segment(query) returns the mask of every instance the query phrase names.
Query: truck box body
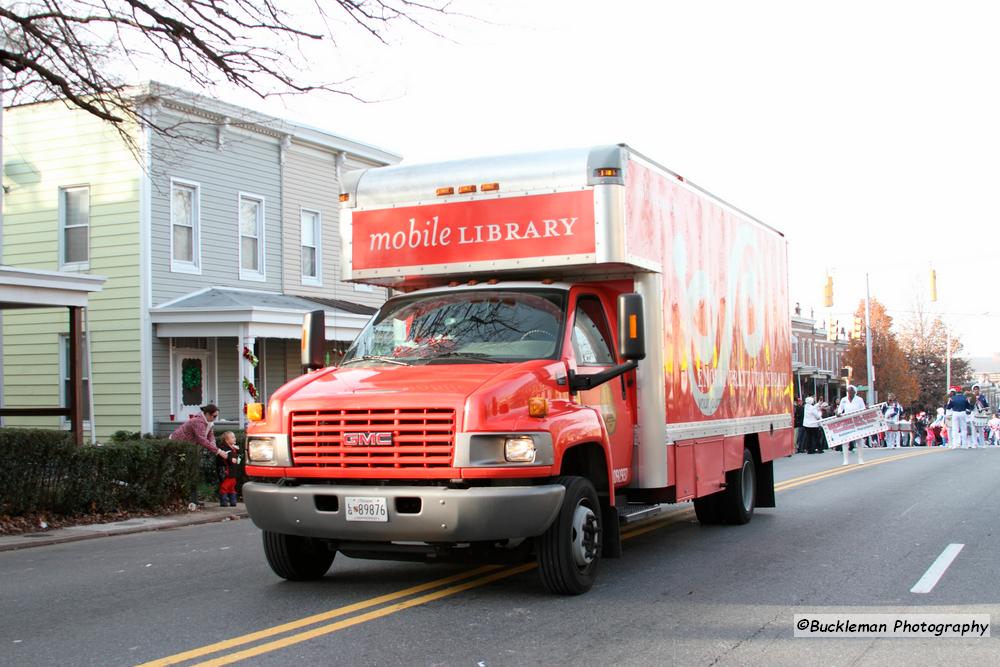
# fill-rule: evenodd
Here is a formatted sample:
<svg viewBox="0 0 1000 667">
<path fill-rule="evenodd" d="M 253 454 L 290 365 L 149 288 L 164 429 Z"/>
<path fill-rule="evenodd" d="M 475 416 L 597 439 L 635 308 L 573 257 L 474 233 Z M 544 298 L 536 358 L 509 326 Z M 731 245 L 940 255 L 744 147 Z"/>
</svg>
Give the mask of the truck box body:
<svg viewBox="0 0 1000 667">
<path fill-rule="evenodd" d="M 352 206 L 343 210 L 344 279 L 407 289 L 491 276 L 534 275 L 566 280 L 598 280 L 608 277 L 631 277 L 646 300 L 649 361 L 639 368 L 640 457 L 636 485 L 651 488 L 675 484 L 664 446 L 697 439 L 721 462 L 724 437 L 758 432 L 768 460 L 790 452 L 792 387 L 790 318 L 788 311 L 786 241 L 779 233 L 622 145 L 584 150 L 453 163 L 424 171 L 419 167 L 391 167 L 360 173 L 347 180 Z M 426 200 L 437 188 L 499 183 L 497 192 Z M 595 176 L 595 170 L 618 168 L 621 176 Z M 694 476 L 685 454 L 682 481 Z"/>
<path fill-rule="evenodd" d="M 756 504 L 773 507 L 772 460 L 792 453 L 792 381 L 785 239 L 778 232 L 623 145 L 423 165 L 385 167 L 348 174 L 343 183 L 341 227 L 344 279 L 391 287 L 403 293 L 388 302 L 359 337 L 342 366 L 313 371 L 275 391 L 264 420 L 250 427 L 250 443 L 273 448 L 274 458 L 262 464 L 250 456 L 245 497 L 254 522 L 270 534 L 284 533 L 329 541 L 342 551 L 369 554 L 367 544 L 405 540 L 439 543 L 534 538 L 545 544 L 563 521 L 560 507 L 572 496 L 586 508 L 592 483 L 605 512 L 621 497 L 648 502 L 700 499 L 699 518 L 718 514 L 709 504 L 746 486 L 742 524 Z M 614 353 L 615 343 L 636 335 L 636 318 L 626 310 L 630 293 L 641 295 L 646 358 Z M 551 589 L 581 593 L 550 567 L 541 567 Z M 471 329 L 496 331 L 496 338 L 457 343 Z M 508 452 L 531 446 L 531 460 L 513 464 Z M 379 513 L 378 523 L 346 516 L 360 510 Z M 576 558 L 591 563 L 596 542 Z M 587 509 L 588 521 L 608 528 Z M 365 504 L 377 484 L 377 503 Z"/>
</svg>

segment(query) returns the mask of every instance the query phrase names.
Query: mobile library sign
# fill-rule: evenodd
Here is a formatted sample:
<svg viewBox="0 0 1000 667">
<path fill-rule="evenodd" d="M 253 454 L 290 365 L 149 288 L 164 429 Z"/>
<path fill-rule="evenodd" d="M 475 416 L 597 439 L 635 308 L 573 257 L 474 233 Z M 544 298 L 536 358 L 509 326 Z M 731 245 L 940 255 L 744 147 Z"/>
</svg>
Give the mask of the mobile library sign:
<svg viewBox="0 0 1000 667">
<path fill-rule="evenodd" d="M 860 411 L 848 414 L 822 419 L 819 423 L 824 430 L 829 447 L 833 447 L 871 436 L 889 430 L 889 425 L 882 411 L 883 402 Z"/>
</svg>

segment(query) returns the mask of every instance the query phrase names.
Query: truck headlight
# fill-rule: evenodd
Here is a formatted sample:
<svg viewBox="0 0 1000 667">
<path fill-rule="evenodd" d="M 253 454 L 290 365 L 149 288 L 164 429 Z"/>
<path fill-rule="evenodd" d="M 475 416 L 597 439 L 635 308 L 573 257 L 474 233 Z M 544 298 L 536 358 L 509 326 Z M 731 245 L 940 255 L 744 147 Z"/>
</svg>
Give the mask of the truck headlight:
<svg viewBox="0 0 1000 667">
<path fill-rule="evenodd" d="M 507 437 L 504 446 L 504 454 L 506 461 L 510 462 L 529 463 L 535 462 L 536 450 L 534 442 L 532 438 L 527 436 Z"/>
<path fill-rule="evenodd" d="M 266 438 L 257 437 L 249 439 L 247 447 L 248 457 L 250 462 L 257 463 L 269 463 L 275 461 L 275 443 L 273 438 Z"/>
</svg>

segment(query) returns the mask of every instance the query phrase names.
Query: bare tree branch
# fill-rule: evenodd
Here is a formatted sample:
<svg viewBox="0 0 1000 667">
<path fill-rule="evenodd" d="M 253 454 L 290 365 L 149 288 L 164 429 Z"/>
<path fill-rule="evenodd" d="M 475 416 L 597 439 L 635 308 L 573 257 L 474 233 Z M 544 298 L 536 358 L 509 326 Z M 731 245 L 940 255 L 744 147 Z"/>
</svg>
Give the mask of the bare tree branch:
<svg viewBox="0 0 1000 667">
<path fill-rule="evenodd" d="M 325 91 L 360 99 L 349 86 L 350 77 L 327 81 L 306 81 L 301 73 L 309 69 L 300 46 L 309 43 L 335 44 L 335 31 L 357 31 L 385 45 L 388 32 L 394 25 L 414 26 L 431 35 L 442 36 L 431 27 L 434 19 L 455 17 L 450 0 L 314 0 L 295 5 L 302 11 L 293 15 L 283 0 L 28 0 L 11 2 L 0 4 L 0 90 L 9 104 L 60 99 L 113 125 L 126 140 L 131 142 L 130 128 L 141 122 L 153 125 L 155 131 L 168 132 L 145 117 L 127 82 L 116 74 L 123 62 L 138 67 L 139 60 L 152 58 L 183 73 L 197 88 L 210 88 L 224 81 L 260 97 Z"/>
</svg>

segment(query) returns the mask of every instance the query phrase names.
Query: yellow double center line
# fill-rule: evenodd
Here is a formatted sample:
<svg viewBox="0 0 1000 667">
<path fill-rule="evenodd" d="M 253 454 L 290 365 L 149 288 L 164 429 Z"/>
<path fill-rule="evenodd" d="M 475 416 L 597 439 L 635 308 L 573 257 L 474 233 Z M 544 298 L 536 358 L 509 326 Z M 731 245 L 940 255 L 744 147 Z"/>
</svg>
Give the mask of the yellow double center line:
<svg viewBox="0 0 1000 667">
<path fill-rule="evenodd" d="M 161 667 L 183 663 L 216 653 L 273 637 L 359 612 L 365 612 L 328 624 L 317 627 L 198 663 L 201 667 L 226 665 L 283 648 L 472 589 L 535 569 L 536 562 L 510 567 L 487 565 L 388 594 L 372 598 L 238 637 L 208 645 L 142 664 L 138 667 Z M 775 491 L 782 491 L 843 474 L 852 471 L 932 453 L 934 449 L 882 458 L 860 466 L 855 465 L 845 466 L 798 477 L 775 484 Z M 629 539 L 692 518 L 693 509 L 672 512 L 662 519 L 649 521 L 622 533 L 622 539 Z"/>
</svg>

